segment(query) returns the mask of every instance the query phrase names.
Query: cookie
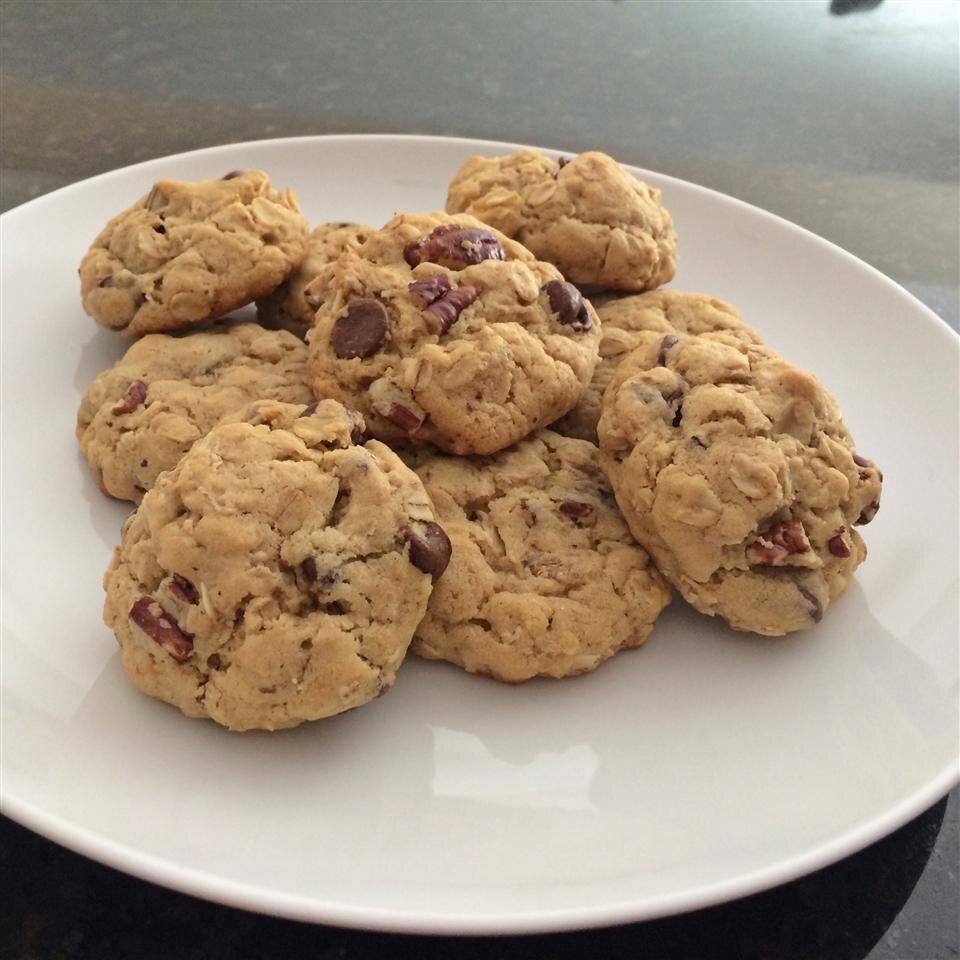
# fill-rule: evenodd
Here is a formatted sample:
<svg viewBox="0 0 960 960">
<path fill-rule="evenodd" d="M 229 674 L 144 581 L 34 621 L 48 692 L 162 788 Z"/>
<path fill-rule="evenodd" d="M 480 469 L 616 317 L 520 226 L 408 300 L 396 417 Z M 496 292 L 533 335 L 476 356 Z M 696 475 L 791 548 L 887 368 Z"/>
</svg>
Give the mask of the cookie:
<svg viewBox="0 0 960 960">
<path fill-rule="evenodd" d="M 267 327 L 285 329 L 303 339 L 310 328 L 319 303 L 310 295 L 309 286 L 328 265 L 347 249 L 355 249 L 374 231 L 372 227 L 351 223 L 325 223 L 317 226 L 307 238 L 304 258 L 300 265 L 277 290 L 257 302 L 257 317 L 259 322 Z"/>
<path fill-rule="evenodd" d="M 76 430 L 81 449 L 105 494 L 137 503 L 162 471 L 173 468 L 187 450 L 227 414 L 258 398 L 281 400 L 303 405 L 313 400 L 306 368 L 306 347 L 287 331 L 268 331 L 253 323 L 244 323 L 178 337 L 161 334 L 149 334 L 130 347 L 124 357 L 94 380 L 84 395 L 77 416 Z"/>
<path fill-rule="evenodd" d="M 309 407 L 257 404 L 257 423 L 223 423 L 194 445 L 174 469 L 162 475 L 127 522 L 105 578 L 105 623 L 115 632 L 128 676 L 141 691 L 178 707 L 188 717 L 208 717 L 233 730 L 285 728 L 361 706 L 391 687 L 431 591 L 449 556 L 449 542 L 438 525 L 420 480 L 386 447 L 378 442 L 354 443 L 362 419 L 331 400 Z"/>
<path fill-rule="evenodd" d="M 761 343 L 759 335 L 742 321 L 737 310 L 729 304 L 706 295 L 669 290 L 657 290 L 641 294 L 594 302 L 601 325 L 600 358 L 591 381 L 579 404 L 550 428 L 563 434 L 596 442 L 596 430 L 604 391 L 618 364 L 640 341 L 639 334 L 646 331 L 672 332 L 707 335 L 723 331 L 751 343 Z"/>
<path fill-rule="evenodd" d="M 593 307 L 552 266 L 538 261 L 526 249 L 470 217 L 439 214 L 397 215 L 356 250 L 347 250 L 310 288 L 322 303 L 308 338 L 310 367 L 317 396 L 333 397 L 362 411 L 371 434 L 386 441 L 428 442 L 458 454 L 487 454 L 503 449 L 575 407 L 593 374 L 600 334 Z"/>
<path fill-rule="evenodd" d="M 676 269 L 677 239 L 670 214 L 662 205 L 660 191 L 636 179 L 605 154 L 593 151 L 559 162 L 531 149 L 521 149 L 508 156 L 493 158 L 474 156 L 465 161 L 449 185 L 446 211 L 469 213 L 523 244 L 539 258 L 555 264 L 569 281 L 582 285 L 635 292 L 651 289 L 672 280 Z"/>
<path fill-rule="evenodd" d="M 607 388 L 598 428 L 602 462 L 633 535 L 649 551 L 663 575 L 702 613 L 721 616 L 735 629 L 776 636 L 812 627 L 847 588 L 858 565 L 866 558 L 866 548 L 856 528 L 872 520 L 880 504 L 881 471 L 857 453 L 836 401 L 812 374 L 798 369 L 766 347 L 727 333 L 696 335 L 641 333 L 639 345 L 617 368 Z"/>
<path fill-rule="evenodd" d="M 470 671 L 515 684 L 539 676 L 560 678 L 589 672 L 620 649 L 639 646 L 649 637 L 654 620 L 669 601 L 670 592 L 643 549 L 635 543 L 619 513 L 599 464 L 596 446 L 543 430 L 507 451 L 481 459 L 458 458 L 422 451 L 413 455 L 413 461 L 453 546 L 450 568 L 435 589 L 410 649 L 422 657 L 450 661 Z"/>
<path fill-rule="evenodd" d="M 100 324 L 130 337 L 190 327 L 219 317 L 273 291 L 302 260 L 308 228 L 291 190 L 281 193 L 271 186 L 266 172 L 236 171 L 218 180 L 194 182 L 160 180 L 144 198 L 108 222 L 82 260 L 79 271 L 84 310 Z"/>
</svg>

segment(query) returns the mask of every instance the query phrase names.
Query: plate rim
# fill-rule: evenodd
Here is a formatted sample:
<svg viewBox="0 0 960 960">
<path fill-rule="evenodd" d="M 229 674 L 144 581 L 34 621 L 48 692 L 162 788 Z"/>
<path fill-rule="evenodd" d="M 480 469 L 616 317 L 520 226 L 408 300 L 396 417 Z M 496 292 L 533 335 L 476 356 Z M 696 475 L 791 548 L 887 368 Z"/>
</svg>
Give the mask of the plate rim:
<svg viewBox="0 0 960 960">
<path fill-rule="evenodd" d="M 954 758 L 924 784 L 894 806 L 863 823 L 790 858 L 734 878 L 717 881 L 641 902 L 623 898 L 608 904 L 556 910 L 541 908 L 515 913 L 412 912 L 403 909 L 332 903 L 312 897 L 279 892 L 217 875 L 213 871 L 187 867 L 108 838 L 57 815 L 50 814 L 13 795 L 5 782 L 0 748 L 0 812 L 26 828 L 73 851 L 139 879 L 228 906 L 289 919 L 359 929 L 416 934 L 458 934 L 477 935 L 543 933 L 576 930 L 649 920 L 705 908 L 754 894 L 812 873 L 859 851 L 901 827 L 936 802 L 960 782 L 960 757 Z M 55 203 L 59 195 L 116 175 L 152 165 L 248 148 L 338 142 L 443 143 L 473 150 L 513 151 L 529 145 L 479 138 L 387 133 L 360 133 L 267 138 L 214 145 L 140 161 L 72 182 L 0 213 L 0 230 L 15 228 L 17 220 L 48 203 Z M 687 180 L 631 164 L 621 164 L 629 171 L 708 196 L 801 234 L 869 274 L 871 279 L 918 309 L 953 349 L 960 347 L 960 335 L 945 320 L 903 286 L 857 256 L 803 226 L 739 198 Z M 557 155 L 577 152 L 542 146 L 528 147 Z"/>
</svg>

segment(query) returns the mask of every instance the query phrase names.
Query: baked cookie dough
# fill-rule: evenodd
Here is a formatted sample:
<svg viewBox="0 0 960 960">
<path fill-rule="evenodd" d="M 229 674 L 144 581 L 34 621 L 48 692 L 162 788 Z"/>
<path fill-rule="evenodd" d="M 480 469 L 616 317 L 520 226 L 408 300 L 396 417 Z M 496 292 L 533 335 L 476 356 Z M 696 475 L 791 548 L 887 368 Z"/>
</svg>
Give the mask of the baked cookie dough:
<svg viewBox="0 0 960 960">
<path fill-rule="evenodd" d="M 534 255 L 557 266 L 568 280 L 580 285 L 636 292 L 651 289 L 672 280 L 676 270 L 677 239 L 669 212 L 661 204 L 661 193 L 627 173 L 610 156 L 593 150 L 559 162 L 534 150 L 521 149 L 508 156 L 493 158 L 474 156 L 467 159 L 449 184 L 446 211 L 469 213 L 526 246 Z"/>
<path fill-rule="evenodd" d="M 285 329 L 303 339 L 313 323 L 314 316 L 319 303 L 310 293 L 309 286 L 327 266 L 347 249 L 356 249 L 373 230 L 371 226 L 342 222 L 319 224 L 307 238 L 304 258 L 300 265 L 277 290 L 257 302 L 257 319 L 264 326 Z"/>
<path fill-rule="evenodd" d="M 589 672 L 620 649 L 639 646 L 649 637 L 654 620 L 669 601 L 670 591 L 643 550 L 635 543 L 618 511 L 598 461 L 595 445 L 543 430 L 507 451 L 483 459 L 466 459 L 419 451 L 411 457 L 453 545 L 450 567 L 434 591 L 411 648 L 422 657 L 447 660 L 471 672 L 486 674 L 504 682 L 518 683 L 537 676 L 564 677 Z"/>
<path fill-rule="evenodd" d="M 836 401 L 812 374 L 798 369 L 767 348 L 727 333 L 700 335 L 642 333 L 639 345 L 617 368 L 607 388 L 598 429 L 602 462 L 633 535 L 652 555 L 661 573 L 702 613 L 721 616 L 735 629 L 776 636 L 813 626 L 848 587 L 857 566 L 866 558 L 866 548 L 856 528 L 872 520 L 880 504 L 881 471 L 857 453 Z"/>
<path fill-rule="evenodd" d="M 76 432 L 82 450 L 104 493 L 137 503 L 162 471 L 173 468 L 187 450 L 229 413 L 258 398 L 286 401 L 303 405 L 313 400 L 306 368 L 306 347 L 287 331 L 266 331 L 257 324 L 245 323 L 179 337 L 152 333 L 133 344 L 117 364 L 97 376 L 85 393 L 78 412 Z"/>
<path fill-rule="evenodd" d="M 302 260 L 308 228 L 291 190 L 282 193 L 271 187 L 267 173 L 255 170 L 231 172 L 220 179 L 195 182 L 160 180 L 143 199 L 110 220 L 91 245 L 80 266 L 81 292 L 85 311 L 100 324 L 130 337 L 190 327 L 221 316 L 273 291 Z"/>
<path fill-rule="evenodd" d="M 600 358 L 591 381 L 579 404 L 550 428 L 560 433 L 596 442 L 596 431 L 604 391 L 618 364 L 640 342 L 640 333 L 649 331 L 667 333 L 674 332 L 708 336 L 722 331 L 750 343 L 761 343 L 759 335 L 742 321 L 738 312 L 731 304 L 703 294 L 686 293 L 671 289 L 650 291 L 646 293 L 607 300 L 595 305 L 601 324 Z"/>
<path fill-rule="evenodd" d="M 390 687 L 425 608 L 434 581 L 444 571 L 450 547 L 418 478 L 387 447 L 373 440 L 361 446 L 353 442 L 363 420 L 331 400 L 307 407 L 257 404 L 251 422 L 221 424 L 196 444 L 174 469 L 164 474 L 128 520 L 105 578 L 105 622 L 115 632 L 128 676 L 141 691 L 172 704 L 190 717 L 208 717 L 233 730 L 285 728 L 363 705 Z"/>
<path fill-rule="evenodd" d="M 502 449 L 561 416 L 577 404 L 594 371 L 600 334 L 593 307 L 550 265 L 537 261 L 529 251 L 471 217 L 440 214 L 397 215 L 356 250 L 348 250 L 310 287 L 322 303 L 307 341 L 315 394 L 337 399 L 362 411 L 371 434 L 386 441 L 429 442 L 457 454 L 487 454 Z"/>
</svg>

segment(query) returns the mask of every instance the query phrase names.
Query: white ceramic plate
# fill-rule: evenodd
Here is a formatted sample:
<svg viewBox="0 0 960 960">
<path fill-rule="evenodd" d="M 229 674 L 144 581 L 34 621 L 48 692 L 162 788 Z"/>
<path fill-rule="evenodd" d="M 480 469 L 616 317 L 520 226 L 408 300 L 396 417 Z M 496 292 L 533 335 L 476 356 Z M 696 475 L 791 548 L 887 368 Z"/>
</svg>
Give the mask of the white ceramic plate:
<svg viewBox="0 0 960 960">
<path fill-rule="evenodd" d="M 849 593 L 813 632 L 774 640 L 736 634 L 674 602 L 643 649 L 620 654 L 583 679 L 509 687 L 411 658 L 391 695 L 361 710 L 284 733 L 234 735 L 139 694 L 124 678 L 113 638 L 101 622 L 101 578 L 127 509 L 99 494 L 72 438 L 80 393 L 127 345 L 82 314 L 76 265 L 103 222 L 163 176 L 199 180 L 236 168 L 264 167 L 278 184 L 292 184 L 309 219 L 382 222 L 394 212 L 441 208 L 450 176 L 468 153 L 507 153 L 506 144 L 414 137 L 332 137 L 258 142 L 198 151 L 109 173 L 38 199 L 2 217 L 3 565 L 2 792 L 4 812 L 50 838 L 125 871 L 199 896 L 289 917 L 371 928 L 433 932 L 522 932 L 624 922 L 705 906 L 785 881 L 850 853 L 902 824 L 950 789 L 957 776 L 957 337 L 932 313 L 872 268 L 796 226 L 722 195 L 648 171 L 639 175 L 662 188 L 682 241 L 678 288 L 708 291 L 735 303 L 775 348 L 815 371 L 838 394 L 860 449 L 886 472 L 882 510 L 865 532 L 871 554 Z"/>
</svg>

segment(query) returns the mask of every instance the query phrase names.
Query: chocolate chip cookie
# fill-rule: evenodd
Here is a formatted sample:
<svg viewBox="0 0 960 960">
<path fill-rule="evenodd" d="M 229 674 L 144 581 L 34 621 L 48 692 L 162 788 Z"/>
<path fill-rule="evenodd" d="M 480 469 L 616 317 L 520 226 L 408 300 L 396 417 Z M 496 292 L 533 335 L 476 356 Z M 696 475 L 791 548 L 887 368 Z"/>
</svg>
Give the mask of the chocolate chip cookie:
<svg viewBox="0 0 960 960">
<path fill-rule="evenodd" d="M 661 204 L 661 192 L 629 174 L 607 155 L 593 150 L 558 162 L 534 150 L 522 149 L 506 157 L 489 158 L 474 156 L 465 161 L 449 185 L 446 209 L 450 212 L 467 212 L 527 246 L 538 258 L 555 264 L 568 280 L 580 285 L 636 292 L 652 289 L 673 279 L 676 267 L 677 240 L 670 214 Z"/>
<path fill-rule="evenodd" d="M 742 321 L 737 310 L 729 304 L 707 295 L 669 290 L 657 290 L 641 294 L 606 300 L 595 304 L 601 324 L 600 358 L 590 384 L 579 404 L 550 428 L 563 434 L 596 442 L 596 431 L 604 391 L 618 364 L 640 342 L 639 334 L 646 331 L 706 335 L 724 331 L 747 342 L 761 343 L 759 335 Z"/>
<path fill-rule="evenodd" d="M 131 346 L 122 359 L 94 380 L 84 395 L 77 416 L 76 436 L 104 494 L 137 503 L 162 471 L 173 468 L 187 450 L 225 416 L 257 398 L 280 400 L 303 405 L 313 400 L 306 368 L 306 347 L 287 331 L 268 331 L 253 323 L 244 323 L 178 337 L 152 333 Z"/>
<path fill-rule="evenodd" d="M 179 707 L 189 717 L 208 717 L 233 730 L 285 728 L 363 705 L 391 687 L 436 579 L 442 574 L 451 550 L 419 479 L 385 445 L 353 442 L 363 420 L 331 400 L 307 408 L 258 404 L 256 423 L 238 422 L 220 425 L 194 445 L 174 469 L 162 475 L 127 522 L 105 579 L 105 622 L 115 632 L 128 676 L 141 691 Z"/>
<path fill-rule="evenodd" d="M 477 460 L 419 451 L 411 457 L 453 545 L 450 568 L 436 587 L 411 648 L 422 657 L 447 660 L 468 670 L 514 684 L 537 676 L 566 677 L 590 671 L 619 650 L 640 645 L 649 637 L 654 620 L 669 601 L 671 592 L 626 527 L 599 466 L 595 445 L 542 430 L 506 452 Z"/>
<path fill-rule="evenodd" d="M 374 229 L 357 223 L 321 223 L 310 234 L 306 242 L 305 255 L 301 264 L 277 290 L 257 302 L 257 319 L 263 326 L 285 329 L 303 339 L 312 325 L 319 302 L 311 295 L 310 285 L 326 267 L 347 249 L 356 249 Z"/>
<path fill-rule="evenodd" d="M 195 182 L 161 180 L 133 206 L 111 219 L 94 241 L 80 265 L 81 292 L 84 308 L 99 324 L 131 337 L 193 326 L 221 316 L 273 291 L 302 260 L 308 228 L 291 190 L 281 193 L 271 186 L 267 174 L 257 170 L 232 172 L 220 179 Z"/>
<path fill-rule="evenodd" d="M 577 404 L 594 371 L 600 334 L 593 307 L 550 265 L 538 261 L 524 247 L 466 215 L 397 215 L 356 250 L 346 250 L 311 288 L 322 303 L 308 338 L 313 385 L 318 396 L 331 396 L 362 411 L 371 434 L 387 441 L 429 442 L 456 454 L 494 453 L 558 418 Z"/>
<path fill-rule="evenodd" d="M 856 528 L 871 521 L 880 505 L 881 471 L 856 451 L 835 399 L 814 376 L 793 366 L 766 347 L 727 333 L 700 335 L 648 332 L 617 368 L 606 390 L 598 429 L 602 462 L 633 535 L 651 554 L 662 574 L 702 613 L 722 616 L 733 628 L 774 636 L 811 627 L 848 587 L 857 566 L 866 558 L 866 547 Z"/>
</svg>

